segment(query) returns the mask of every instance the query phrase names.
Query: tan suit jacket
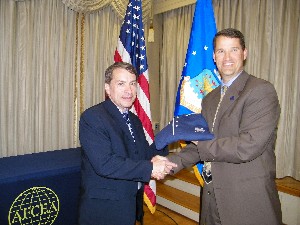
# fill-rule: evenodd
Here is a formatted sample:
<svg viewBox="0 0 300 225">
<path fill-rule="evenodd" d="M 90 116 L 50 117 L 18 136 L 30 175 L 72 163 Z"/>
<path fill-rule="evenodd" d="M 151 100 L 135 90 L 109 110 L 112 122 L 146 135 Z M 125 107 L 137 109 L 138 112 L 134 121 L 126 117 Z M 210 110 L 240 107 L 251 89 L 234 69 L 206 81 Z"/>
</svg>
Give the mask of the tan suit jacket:
<svg viewBox="0 0 300 225">
<path fill-rule="evenodd" d="M 200 161 L 208 161 L 212 162 L 212 169 L 213 185 L 219 214 L 222 225 L 273 225 L 282 224 L 281 220 L 281 209 L 278 194 L 275 183 L 275 168 L 276 170 L 274 149 L 276 137 L 277 125 L 280 113 L 280 108 L 276 92 L 272 84 L 264 80 L 255 77 L 243 71 L 240 76 L 234 81 L 227 91 L 223 99 L 216 118 L 214 129 L 215 138 L 212 140 L 199 142 L 197 146 L 190 144 L 178 154 L 168 156 L 170 160 L 178 164 L 178 168 L 175 169 L 176 172 L 185 167 L 189 167 Z M 213 120 L 220 97 L 220 86 L 211 92 L 203 99 L 202 108 L 202 113 L 208 123 L 210 129 L 212 128 Z"/>
</svg>

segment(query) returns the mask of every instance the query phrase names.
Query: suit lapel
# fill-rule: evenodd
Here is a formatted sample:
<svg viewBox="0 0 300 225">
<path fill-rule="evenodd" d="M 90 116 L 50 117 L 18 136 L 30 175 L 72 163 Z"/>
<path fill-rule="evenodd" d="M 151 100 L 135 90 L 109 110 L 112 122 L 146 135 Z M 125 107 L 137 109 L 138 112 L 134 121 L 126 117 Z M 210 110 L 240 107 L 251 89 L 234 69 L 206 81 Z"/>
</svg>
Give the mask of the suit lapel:
<svg viewBox="0 0 300 225">
<path fill-rule="evenodd" d="M 105 108 L 108 112 L 113 118 L 113 119 L 116 123 L 116 129 L 118 129 L 120 128 L 126 135 L 129 139 L 133 141 L 133 139 L 131 135 L 127 124 L 121 113 L 115 104 L 109 99 L 105 101 Z"/>
<path fill-rule="evenodd" d="M 250 75 L 243 71 L 240 75 L 231 85 L 226 92 L 224 96 L 219 109 L 218 112 L 215 123 L 215 128 L 217 128 L 220 121 L 225 113 L 235 102 L 239 97 L 244 88 L 247 81 Z M 220 91 L 219 89 L 219 93 L 220 95 Z M 217 98 L 220 99 L 220 98 L 221 97 Z"/>
</svg>

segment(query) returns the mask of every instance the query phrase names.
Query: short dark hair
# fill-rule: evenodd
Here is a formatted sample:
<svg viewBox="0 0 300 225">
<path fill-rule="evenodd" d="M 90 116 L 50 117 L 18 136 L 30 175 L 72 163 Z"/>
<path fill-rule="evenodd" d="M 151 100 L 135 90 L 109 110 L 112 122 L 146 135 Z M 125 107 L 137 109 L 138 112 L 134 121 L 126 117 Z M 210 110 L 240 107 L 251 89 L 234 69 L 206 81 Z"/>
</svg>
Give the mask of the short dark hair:
<svg viewBox="0 0 300 225">
<path fill-rule="evenodd" d="M 224 29 L 218 32 L 214 37 L 213 42 L 214 48 L 215 50 L 216 44 L 216 39 L 220 36 L 224 36 L 230 38 L 238 38 L 242 47 L 242 50 L 245 50 L 246 46 L 245 48 L 245 41 L 244 36 L 239 30 L 232 28 L 226 28 L 228 29 Z"/>
<path fill-rule="evenodd" d="M 108 67 L 105 72 L 105 83 L 110 84 L 111 81 L 113 77 L 112 78 L 113 72 L 114 70 L 119 68 L 127 70 L 130 73 L 135 75 L 137 79 L 138 75 L 138 74 L 134 66 L 128 63 L 124 62 L 115 62 L 115 63 Z"/>
</svg>

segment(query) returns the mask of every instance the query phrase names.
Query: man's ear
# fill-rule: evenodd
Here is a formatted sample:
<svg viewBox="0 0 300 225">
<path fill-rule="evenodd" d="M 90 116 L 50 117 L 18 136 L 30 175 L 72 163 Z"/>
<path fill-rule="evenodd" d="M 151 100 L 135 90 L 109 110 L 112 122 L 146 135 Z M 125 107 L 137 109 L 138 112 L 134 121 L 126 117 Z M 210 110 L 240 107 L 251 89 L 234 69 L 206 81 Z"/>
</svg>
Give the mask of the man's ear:
<svg viewBox="0 0 300 225">
<path fill-rule="evenodd" d="M 248 55 L 248 51 L 247 48 L 245 48 L 244 53 L 244 60 L 246 60 Z"/>
<path fill-rule="evenodd" d="M 109 95 L 110 97 L 110 89 L 109 84 L 105 83 L 105 91 L 108 97 Z"/>
</svg>

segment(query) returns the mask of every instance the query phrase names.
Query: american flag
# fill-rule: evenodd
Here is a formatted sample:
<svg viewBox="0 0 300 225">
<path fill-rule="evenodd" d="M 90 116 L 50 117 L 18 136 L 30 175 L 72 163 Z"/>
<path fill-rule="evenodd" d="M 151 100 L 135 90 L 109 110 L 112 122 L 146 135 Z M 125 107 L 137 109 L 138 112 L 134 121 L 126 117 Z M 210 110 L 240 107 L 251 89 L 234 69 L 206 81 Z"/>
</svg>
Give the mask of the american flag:
<svg viewBox="0 0 300 225">
<path fill-rule="evenodd" d="M 131 110 L 133 112 L 139 117 L 143 125 L 145 135 L 149 145 L 153 143 L 154 135 L 152 127 L 150 107 L 149 80 L 145 41 L 143 24 L 142 19 L 142 7 L 141 0 L 130 0 L 128 4 L 125 17 L 121 29 L 117 47 L 114 58 L 115 62 L 127 62 L 132 64 L 136 69 L 139 75 L 138 80 L 137 97 Z M 156 197 L 156 188 L 155 181 L 151 180 L 149 184 L 145 185 L 144 200 L 151 212 L 155 213 Z"/>
</svg>

